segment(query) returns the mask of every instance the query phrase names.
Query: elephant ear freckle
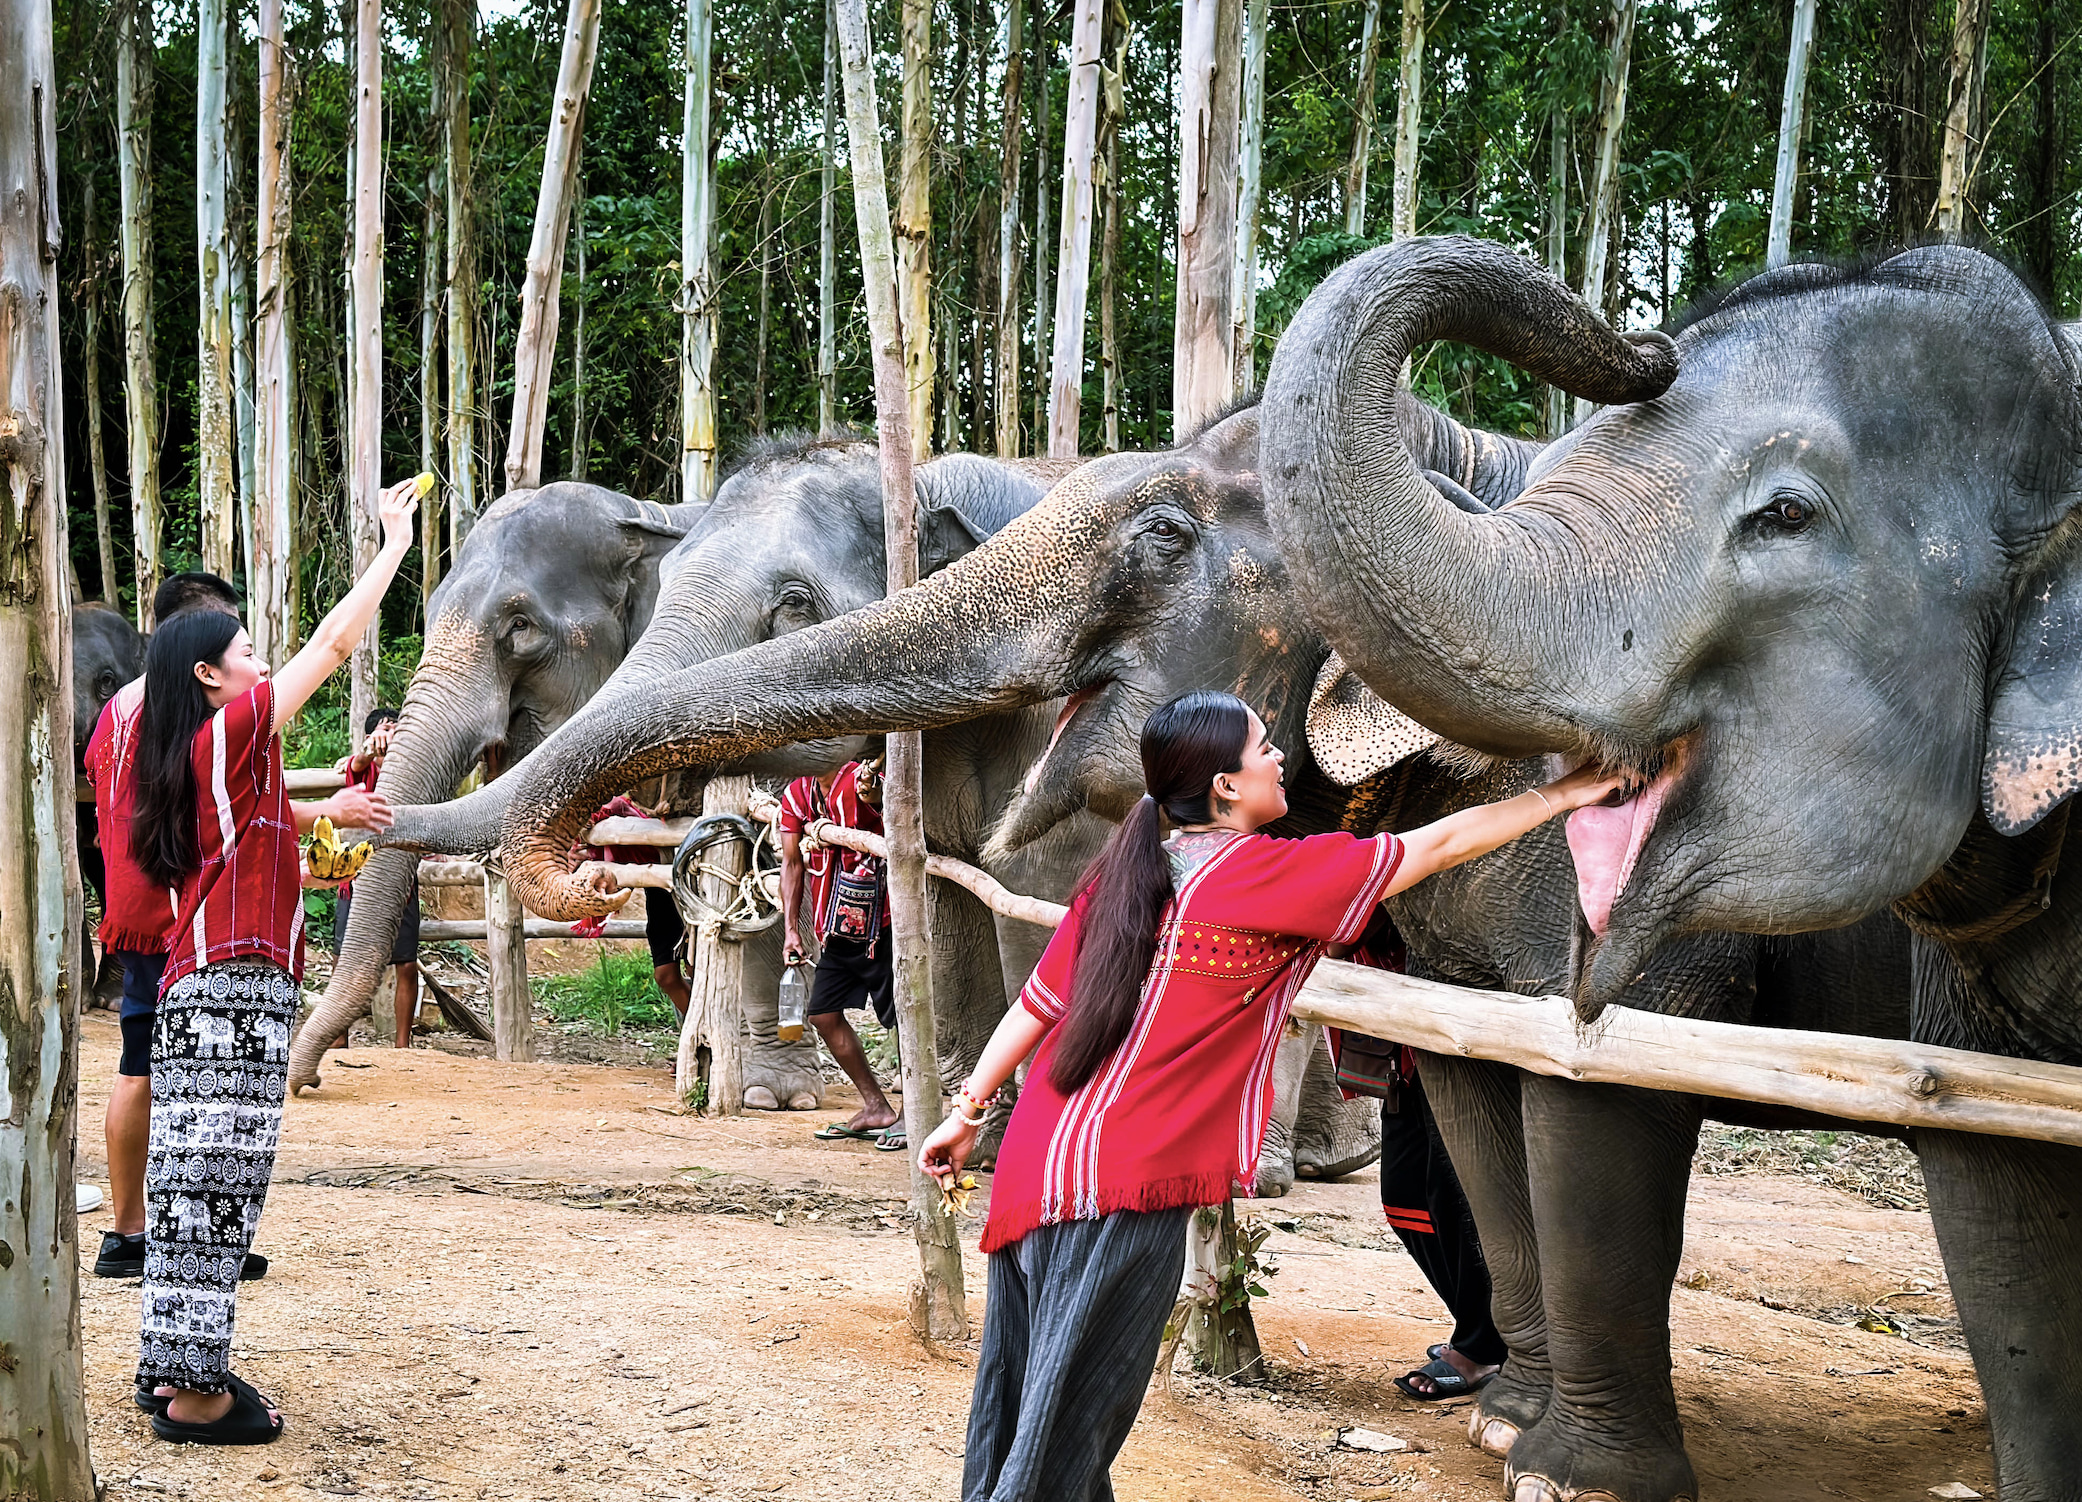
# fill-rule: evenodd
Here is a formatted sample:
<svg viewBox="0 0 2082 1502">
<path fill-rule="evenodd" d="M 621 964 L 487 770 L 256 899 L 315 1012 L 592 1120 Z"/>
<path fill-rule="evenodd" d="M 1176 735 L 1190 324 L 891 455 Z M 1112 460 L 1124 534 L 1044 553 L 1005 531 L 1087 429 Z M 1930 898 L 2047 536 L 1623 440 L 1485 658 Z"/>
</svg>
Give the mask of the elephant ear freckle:
<svg viewBox="0 0 2082 1502">
<path fill-rule="evenodd" d="M 1622 651 L 1631 651 L 1634 639 L 1634 631 L 1630 628 L 1624 632 L 1622 640 Z"/>
</svg>

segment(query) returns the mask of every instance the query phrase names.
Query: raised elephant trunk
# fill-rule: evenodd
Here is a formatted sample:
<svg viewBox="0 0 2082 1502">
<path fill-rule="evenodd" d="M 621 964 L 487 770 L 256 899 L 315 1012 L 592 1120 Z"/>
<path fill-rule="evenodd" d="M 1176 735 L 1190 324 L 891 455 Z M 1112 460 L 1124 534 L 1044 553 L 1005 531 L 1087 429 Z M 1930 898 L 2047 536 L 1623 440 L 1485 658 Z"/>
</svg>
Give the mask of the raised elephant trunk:
<svg viewBox="0 0 2082 1502">
<path fill-rule="evenodd" d="M 445 612 L 430 635 L 425 659 L 406 696 L 383 770 L 381 789 L 394 805 L 431 803 L 449 796 L 480 755 L 487 740 L 499 735 L 506 691 L 495 676 L 491 647 L 479 629 L 457 612 Z M 318 1064 L 330 1043 L 365 1013 L 392 951 L 399 921 L 409 894 L 419 855 L 403 849 L 381 848 L 372 854 L 354 882 L 354 898 L 341 950 L 324 995 L 292 1044 L 288 1079 L 292 1090 L 318 1083 Z"/>
<path fill-rule="evenodd" d="M 1542 380 L 1599 403 L 1636 403 L 1660 395 L 1677 376 L 1675 346 L 1660 332 L 1616 334 L 1559 281 L 1502 246 L 1463 237 L 1408 239 L 1359 257 L 1334 273 L 1308 300 L 1277 345 L 1261 404 L 1261 469 L 1267 513 L 1300 591 L 1328 640 L 1374 690 L 1444 736 L 1492 754 L 1518 755 L 1582 743 L 1582 721 L 1543 694 L 1571 677 L 1556 667 L 1574 649 L 1567 587 L 1590 572 L 1598 540 L 1582 537 L 1537 503 L 1538 484 L 1516 504 L 1493 514 L 1474 513 L 1446 498 L 1413 460 L 1395 415 L 1400 368 L 1414 347 L 1435 339 L 1458 339 L 1511 360 Z"/>
</svg>

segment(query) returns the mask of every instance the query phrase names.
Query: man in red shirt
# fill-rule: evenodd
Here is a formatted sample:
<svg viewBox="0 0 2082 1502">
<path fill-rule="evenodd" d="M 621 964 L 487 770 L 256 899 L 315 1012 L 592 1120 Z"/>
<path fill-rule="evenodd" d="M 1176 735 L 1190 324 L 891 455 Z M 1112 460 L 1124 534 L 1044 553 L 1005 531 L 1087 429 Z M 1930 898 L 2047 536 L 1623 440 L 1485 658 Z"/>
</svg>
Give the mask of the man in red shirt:
<svg viewBox="0 0 2082 1502">
<path fill-rule="evenodd" d="M 408 1049 L 419 1006 L 418 956 L 421 918 L 416 875 L 401 910 L 390 956 L 395 975 L 394 990 L 395 1048 Z M 374 792 L 400 712 L 390 707 L 377 707 L 365 718 L 363 749 L 335 763 L 346 780 L 346 788 Z M 353 884 L 351 880 L 339 883 L 333 926 L 332 948 L 336 957 L 341 949 L 350 919 Z"/>
<path fill-rule="evenodd" d="M 863 1108 L 842 1125 L 829 1126 L 813 1134 L 820 1140 L 864 1139 L 892 1151 L 907 1145 L 900 1118 L 880 1087 L 861 1042 L 845 1014 L 848 1009 L 871 1005 L 883 1027 L 894 1027 L 892 947 L 882 860 L 855 852 L 826 847 L 807 864 L 802 849 L 803 833 L 815 819 L 878 834 L 883 828 L 879 809 L 863 793 L 862 784 L 876 785 L 872 767 L 853 761 L 824 776 L 796 778 L 783 794 L 779 824 L 782 858 L 781 898 L 785 928 L 784 956 L 790 965 L 806 962 L 800 929 L 804 878 L 809 876 L 812 914 L 821 947 L 807 1012 L 829 1051 L 858 1090 Z"/>
<path fill-rule="evenodd" d="M 104 1234 L 94 1270 L 99 1277 L 141 1278 L 145 1254 L 144 1177 L 151 1109 L 151 1039 L 177 897 L 170 888 L 155 886 L 138 867 L 130 851 L 130 815 L 133 796 L 132 759 L 145 686 L 141 678 L 124 687 L 106 706 L 87 749 L 86 764 L 94 786 L 99 840 L 108 878 L 100 936 L 104 950 L 118 961 L 125 979 L 120 1015 L 122 1050 L 104 1121 L 114 1228 Z M 192 571 L 167 578 L 154 596 L 153 619 L 163 622 L 187 610 L 210 609 L 237 616 L 239 601 L 231 585 L 214 575 Z M 300 832 L 324 815 L 345 826 L 380 829 L 392 822 L 388 804 L 379 795 L 348 789 L 323 802 L 291 804 Z M 242 1276 L 257 1277 L 265 1273 L 266 1258 L 249 1253 Z"/>
</svg>

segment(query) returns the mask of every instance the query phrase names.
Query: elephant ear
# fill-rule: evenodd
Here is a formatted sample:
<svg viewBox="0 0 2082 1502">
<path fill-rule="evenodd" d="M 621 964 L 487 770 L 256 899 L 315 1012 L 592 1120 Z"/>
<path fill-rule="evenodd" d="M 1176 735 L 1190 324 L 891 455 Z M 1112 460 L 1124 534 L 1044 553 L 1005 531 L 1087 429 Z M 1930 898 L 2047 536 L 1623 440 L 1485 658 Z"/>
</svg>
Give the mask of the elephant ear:
<svg viewBox="0 0 2082 1502">
<path fill-rule="evenodd" d="M 622 613 L 625 641 L 633 643 L 645 628 L 654 611 L 660 588 L 661 561 L 683 540 L 692 524 L 655 503 L 638 501 L 636 513 L 616 520 L 627 550 L 629 587 L 624 599 Z"/>
<path fill-rule="evenodd" d="M 970 455 L 949 455 L 918 468 L 914 481 L 918 498 L 919 570 L 921 578 L 933 574 L 970 551 L 1039 502 L 1048 490 L 1045 483 L 1006 464 Z"/>
<path fill-rule="evenodd" d="M 1993 828 L 2007 836 L 2022 834 L 2082 787 L 2082 539 L 2071 539 L 2038 587 L 2027 594 L 2012 631 L 2007 659 L 1995 678 L 1982 771 L 1982 803 Z M 2080 514 L 2068 522 L 2071 531 L 2082 524 Z"/>
<path fill-rule="evenodd" d="M 1439 743 L 1442 739 L 1373 693 L 1336 653 L 1332 653 L 1319 671 L 1310 699 L 1307 717 L 1307 737 L 1311 754 L 1325 774 L 1341 786 L 1354 786 Z"/>
</svg>

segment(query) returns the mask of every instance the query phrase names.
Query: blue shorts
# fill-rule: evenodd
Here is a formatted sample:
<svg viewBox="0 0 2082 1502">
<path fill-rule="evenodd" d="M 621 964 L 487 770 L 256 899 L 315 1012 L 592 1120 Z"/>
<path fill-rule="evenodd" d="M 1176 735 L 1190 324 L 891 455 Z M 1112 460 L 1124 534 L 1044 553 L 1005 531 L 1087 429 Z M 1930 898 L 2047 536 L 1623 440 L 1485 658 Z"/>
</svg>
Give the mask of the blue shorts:
<svg viewBox="0 0 2082 1502">
<path fill-rule="evenodd" d="M 136 1077 L 149 1077 L 151 1070 L 151 1043 L 154 1019 L 156 1015 L 160 979 L 167 961 L 167 954 L 145 954 L 127 951 L 114 951 L 123 971 L 124 982 L 120 1013 L 123 1047 L 118 1070 L 119 1074 Z"/>
</svg>

